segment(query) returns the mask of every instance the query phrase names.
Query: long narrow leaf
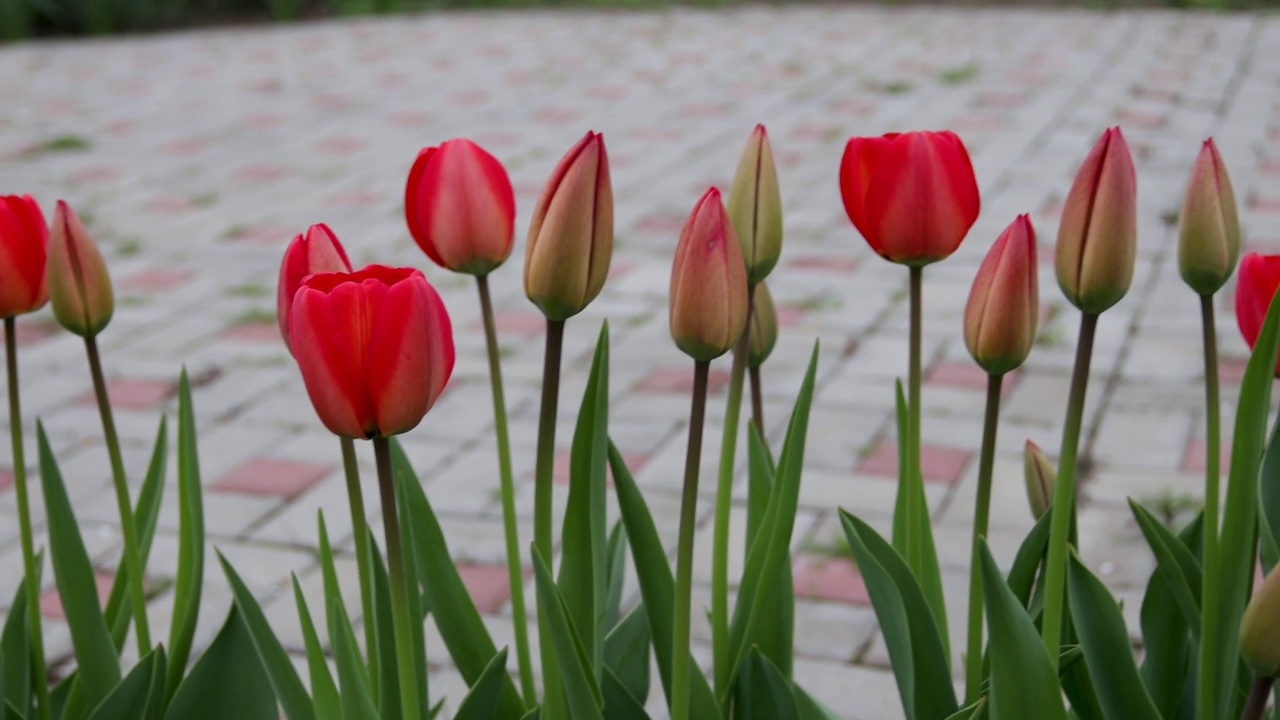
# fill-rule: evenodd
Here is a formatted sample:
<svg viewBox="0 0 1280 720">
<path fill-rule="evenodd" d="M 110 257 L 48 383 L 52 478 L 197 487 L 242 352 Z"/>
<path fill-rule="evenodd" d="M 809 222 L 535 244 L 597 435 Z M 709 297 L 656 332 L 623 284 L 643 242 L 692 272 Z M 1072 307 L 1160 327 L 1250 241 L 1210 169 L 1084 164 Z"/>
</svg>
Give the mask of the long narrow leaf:
<svg viewBox="0 0 1280 720">
<path fill-rule="evenodd" d="M 650 666 L 649 651 L 651 633 L 646 610 L 641 602 L 605 637 L 605 665 L 624 686 L 630 695 L 643 704 L 648 698 L 650 680 L 649 675 Z"/>
<path fill-rule="evenodd" d="M 621 620 L 620 609 L 626 576 L 626 560 L 627 540 L 624 526 L 620 520 L 615 522 L 607 542 L 606 558 L 607 562 L 606 571 L 607 578 L 604 605 L 604 617 L 602 625 L 602 632 L 610 632 Z"/>
<path fill-rule="evenodd" d="M 399 688 L 398 661 L 396 654 L 394 620 L 392 612 L 391 590 L 388 571 L 376 539 L 371 532 L 366 545 L 369 556 L 369 567 L 372 575 L 373 617 L 365 621 L 372 624 L 374 641 L 377 651 L 377 676 L 371 678 L 370 693 L 383 720 L 402 720 L 403 716 Z"/>
<path fill-rule="evenodd" d="M 170 653 L 167 691 L 170 696 L 177 690 L 187 664 L 198 618 L 203 582 L 205 536 L 204 532 L 202 492 L 196 441 L 196 430 L 188 377 L 184 368 L 180 378 L 179 387 L 177 465 L 178 469 L 179 525 L 178 563 L 174 591 L 174 607 L 168 648 Z"/>
<path fill-rule="evenodd" d="M 1169 591 L 1183 616 L 1183 621 L 1198 640 L 1200 632 L 1200 589 L 1202 585 L 1201 570 L 1195 557 L 1188 548 L 1161 523 L 1141 506 L 1130 500 L 1131 509 L 1143 533 L 1157 560 L 1157 571 L 1164 581 L 1165 588 Z"/>
<path fill-rule="evenodd" d="M 31 680 L 30 641 L 26 619 L 27 615 L 25 576 L 17 589 L 9 608 L 0 639 L 0 655 L 4 661 L 0 666 L 0 685 L 4 686 L 0 694 L 0 703 L 8 702 L 25 715 L 29 715 L 32 704 Z M 42 567 L 42 560 L 37 562 L 36 567 Z"/>
<path fill-rule="evenodd" d="M 119 685 L 97 706 L 89 717 L 89 720 L 146 720 L 149 702 L 156 679 L 156 671 L 164 672 L 164 648 L 157 648 L 145 656 L 123 679 Z"/>
<path fill-rule="evenodd" d="M 249 634 L 233 603 L 222 629 L 179 686 L 166 712 L 165 720 L 278 720 L 277 701 Z"/>
<path fill-rule="evenodd" d="M 298 614 L 306 651 L 311 688 L 317 720 L 342 720 L 341 705 L 337 687 L 329 670 L 323 649 L 304 595 L 295 574 L 292 582 Z"/>
<path fill-rule="evenodd" d="M 1263 545 L 1273 550 L 1280 549 L 1280 423 L 1276 423 L 1272 430 L 1271 437 L 1267 445 L 1261 468 L 1260 487 L 1261 517 L 1264 529 Z M 1264 572 L 1269 573 L 1275 562 L 1273 557 L 1271 562 L 1264 564 Z"/>
<path fill-rule="evenodd" d="M 627 688 L 610 667 L 606 667 L 602 688 L 602 694 L 604 699 L 603 714 L 610 720 L 650 720 L 641 701 L 631 694 Z"/>
<path fill-rule="evenodd" d="M 504 648 L 493 658 L 477 682 L 473 685 L 461 704 L 453 720 L 493 720 L 497 717 L 499 693 L 503 677 L 506 673 L 507 650 Z"/>
<path fill-rule="evenodd" d="M 168 456 L 167 433 L 167 420 L 162 416 L 147 471 L 135 505 L 134 517 L 139 536 L 139 553 L 142 566 L 146 567 L 159 516 Z M 123 648 L 132 614 L 128 591 L 128 576 L 127 565 L 122 559 L 115 574 L 104 612 L 104 616 L 118 652 Z"/>
<path fill-rule="evenodd" d="M 740 669 L 735 685 L 738 701 L 735 705 L 735 719 L 746 720 L 799 720 L 800 712 L 794 695 L 788 682 L 776 666 L 754 647 Z"/>
<path fill-rule="evenodd" d="M 334 653 L 334 659 L 338 674 L 344 720 L 380 720 L 380 716 L 374 706 L 367 682 L 364 667 L 350 622 L 342 608 L 336 603 L 330 614 L 333 619 L 330 629 L 330 643 Z"/>
<path fill-rule="evenodd" d="M 547 621 L 550 637 L 542 641 L 552 643 L 564 688 L 567 705 L 574 720 L 604 720 L 601 711 L 603 699 L 600 689 L 591 672 L 590 660 L 584 647 L 569 618 L 564 599 L 552 579 L 550 571 L 540 554 L 533 548 L 533 554 L 536 584 L 540 603 L 547 608 Z"/>
<path fill-rule="evenodd" d="M 412 522 L 402 522 L 400 526 L 404 580 L 408 589 L 408 609 L 410 618 L 411 650 L 415 670 L 414 677 L 417 686 L 421 715 L 418 719 L 408 718 L 404 720 L 431 720 L 424 627 L 426 615 L 423 605 L 423 597 L 418 576 L 415 556 L 418 545 L 414 538 Z M 405 472 L 395 476 L 397 504 L 400 508 L 408 508 L 405 483 L 419 484 L 416 477 L 409 477 Z"/>
</svg>

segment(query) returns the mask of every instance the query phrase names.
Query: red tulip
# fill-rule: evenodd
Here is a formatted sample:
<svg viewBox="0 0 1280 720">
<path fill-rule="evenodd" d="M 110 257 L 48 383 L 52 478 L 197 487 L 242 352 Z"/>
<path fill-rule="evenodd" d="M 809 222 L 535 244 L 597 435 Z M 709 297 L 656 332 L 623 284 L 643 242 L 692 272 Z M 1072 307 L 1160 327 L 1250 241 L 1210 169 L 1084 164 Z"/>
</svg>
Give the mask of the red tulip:
<svg viewBox="0 0 1280 720">
<path fill-rule="evenodd" d="M 59 200 L 50 232 L 49 252 L 46 274 L 49 294 L 55 317 L 62 326 L 74 333 L 86 337 L 96 335 L 109 323 L 114 311 L 114 297 L 110 277 L 104 260 L 96 244 L 76 214 L 65 201 Z"/>
<path fill-rule="evenodd" d="M 708 361 L 722 355 L 734 346 L 745 328 L 748 298 L 746 268 L 739 242 L 718 190 L 712 187 L 699 200 L 683 228 L 676 251 L 671 279 L 669 317 L 671 335 L 680 349 L 697 361 Z"/>
<path fill-rule="evenodd" d="M 38 204 L 29 196 L 0 196 L 0 319 L 35 311 L 49 300 L 45 271 L 47 259 L 48 228 Z"/>
<path fill-rule="evenodd" d="M 496 158 L 468 139 L 458 138 L 421 151 L 409 174 L 405 197 L 406 220 L 411 234 L 422 249 L 436 264 L 456 272 L 483 276 L 503 263 L 512 251 L 515 210 L 514 194 L 507 172 Z"/>
<path fill-rule="evenodd" d="M 1242 335 L 1251 348 L 1255 345 L 1270 304 L 1280 282 L 1280 255 L 1262 255 L 1255 252 L 1244 255 L 1239 265 L 1235 299 L 1237 321 Z M 1280 361 L 1276 370 L 1280 373 Z"/>
<path fill-rule="evenodd" d="M 853 137 L 847 143 L 840 169 L 841 194 L 849 218 L 875 251 L 888 260 L 912 266 L 922 266 L 945 258 L 956 250 L 979 214 L 979 193 L 971 162 L 962 141 L 951 131 L 932 132 L 918 131 L 877 137 Z"/>
<path fill-rule="evenodd" d="M 977 272 L 964 313 L 964 337 L 968 350 L 981 367 L 991 374 L 1003 374 L 1016 368 L 1024 362 L 1033 345 L 1038 318 L 1038 291 L 1035 231 L 1027 215 L 1020 215 L 1005 229 L 992 246 Z"/>
<path fill-rule="evenodd" d="M 337 238 L 328 226 L 322 223 L 309 226 L 305 235 L 299 234 L 291 241 L 284 254 L 279 275 L 277 297 L 277 319 L 286 347 L 290 349 L 289 322 L 290 312 L 295 295 L 307 276 L 324 272 L 351 272 L 351 266 L 345 251 Z"/>
<path fill-rule="evenodd" d="M 419 270 L 372 265 L 352 273 L 321 273 L 307 277 L 293 300 L 289 328 L 293 350 L 309 395 L 322 422 L 335 434 L 362 438 L 383 437 L 408 431 L 418 424 L 442 392 L 450 376 L 455 359 L 451 322 L 441 299 Z"/>
</svg>

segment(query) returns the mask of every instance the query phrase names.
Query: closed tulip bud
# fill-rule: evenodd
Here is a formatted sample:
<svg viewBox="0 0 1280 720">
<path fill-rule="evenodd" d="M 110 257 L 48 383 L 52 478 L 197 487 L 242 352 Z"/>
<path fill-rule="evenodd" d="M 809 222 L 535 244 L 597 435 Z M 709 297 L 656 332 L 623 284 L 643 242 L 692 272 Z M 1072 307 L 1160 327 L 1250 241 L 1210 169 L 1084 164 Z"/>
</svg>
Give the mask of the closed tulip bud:
<svg viewBox="0 0 1280 720">
<path fill-rule="evenodd" d="M 554 170 L 534 210 L 527 239 L 524 278 L 526 294 L 548 319 L 562 321 L 582 311 L 600 292 L 607 276 L 613 247 L 613 201 L 608 161 L 602 134 L 589 132 L 564 155 Z"/>
<path fill-rule="evenodd" d="M 979 215 L 980 197 L 971 161 L 961 140 L 951 131 L 932 132 L 918 131 L 877 137 L 853 137 L 847 143 L 840 169 L 841 194 L 849 218 L 875 251 L 888 260 L 910 266 L 922 266 L 946 258 L 956 250 Z"/>
<path fill-rule="evenodd" d="M 1234 271 L 1240 253 L 1240 228 L 1235 198 L 1226 168 L 1211 137 L 1204 142 L 1192 170 L 1181 209 L 1178 254 L 1180 272 L 1183 279 L 1194 291 L 1203 295 L 1212 295 L 1224 285 Z"/>
<path fill-rule="evenodd" d="M 1039 311 L 1035 232 L 1027 215 L 1020 215 L 999 236 L 987 254 L 974 281 L 964 313 L 964 337 L 967 348 L 978 364 L 990 374 L 1001 375 L 1020 366 L 1029 354 L 1034 341 Z"/>
<path fill-rule="evenodd" d="M 727 201 L 727 211 L 740 241 L 749 284 L 756 285 L 763 281 L 776 265 L 780 255 L 783 236 L 782 207 L 778 178 L 771 148 L 764 125 L 758 124 L 748 140 L 739 162 Z"/>
<path fill-rule="evenodd" d="M 1056 481 L 1056 471 L 1045 454 L 1037 444 L 1028 439 L 1024 452 L 1024 465 L 1026 489 L 1029 504 L 1034 520 L 1041 518 L 1051 505 Z"/>
<path fill-rule="evenodd" d="M 454 347 L 450 319 L 438 294 L 418 269 L 371 265 L 352 273 L 322 273 L 306 277 L 296 295 L 290 313 L 290 333 L 292 348 L 309 395 L 321 421 L 334 434 L 363 438 L 383 437 L 408 431 L 418 424 L 445 388 L 454 364 Z"/>
<path fill-rule="evenodd" d="M 0 196 L 0 319 L 31 312 L 43 306 L 48 300 L 46 274 L 48 229 L 38 204 L 29 196 Z"/>
<path fill-rule="evenodd" d="M 352 269 L 344 248 L 328 226 L 322 223 L 310 226 L 305 234 L 296 235 L 285 251 L 280 270 L 277 293 L 277 320 L 286 346 L 291 352 L 289 332 L 289 319 L 294 297 L 305 278 L 313 274 L 336 272 L 350 273 Z"/>
<path fill-rule="evenodd" d="M 95 243 L 73 210 L 63 201 L 59 199 L 50 233 L 50 241 L 47 274 L 48 290 L 55 317 L 62 326 L 75 334 L 88 337 L 98 334 L 109 322 L 113 314 L 114 300 L 111 282 L 105 262 Z"/>
<path fill-rule="evenodd" d="M 747 306 L 747 280 L 740 246 L 718 190 L 711 188 L 700 199 L 683 228 L 676 251 L 671 280 L 669 314 L 671 335 L 680 349 L 697 361 L 708 361 L 724 354 L 735 344 L 745 329 Z"/>
<path fill-rule="evenodd" d="M 1237 322 L 1242 335 L 1252 349 L 1256 343 L 1263 323 L 1273 297 L 1280 283 L 1280 255 L 1263 255 L 1255 253 L 1248 253 L 1240 261 L 1236 287 L 1235 304 Z M 1278 362 L 1276 375 L 1280 375 L 1280 360 Z"/>
<path fill-rule="evenodd" d="M 1241 623 L 1240 636 L 1240 652 L 1247 665 L 1260 677 L 1275 677 L 1280 675 L 1280 565 L 1269 572 L 1263 582 L 1256 590 L 1246 609 Z"/>
<path fill-rule="evenodd" d="M 779 327 L 776 306 L 766 283 L 755 285 L 750 318 L 749 339 L 747 363 L 748 367 L 755 368 L 761 366 L 770 356 L 776 345 L 779 333 Z"/>
<path fill-rule="evenodd" d="M 452 271 L 480 276 L 486 275 L 505 261 L 512 250 L 515 212 L 514 194 L 507 172 L 496 158 L 468 139 L 458 138 L 421 151 L 409 174 L 405 196 L 406 221 L 413 238 L 434 263 Z"/>
<path fill-rule="evenodd" d="M 1127 292 L 1132 280 L 1136 255 L 1136 175 L 1130 151 L 1119 128 L 1114 127 L 1107 130 L 1091 150 L 1078 172 L 1064 204 L 1056 249 L 1056 271 L 1059 285 L 1069 301 L 1085 313 L 1099 314 L 1117 303 Z"/>
</svg>

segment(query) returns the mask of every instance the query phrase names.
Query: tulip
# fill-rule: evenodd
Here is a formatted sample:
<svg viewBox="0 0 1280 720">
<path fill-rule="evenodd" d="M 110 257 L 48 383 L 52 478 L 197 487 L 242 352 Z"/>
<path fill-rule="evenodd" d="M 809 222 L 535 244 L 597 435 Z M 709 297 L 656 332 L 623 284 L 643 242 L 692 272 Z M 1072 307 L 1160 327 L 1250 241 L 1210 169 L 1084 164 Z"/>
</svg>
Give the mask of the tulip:
<svg viewBox="0 0 1280 720">
<path fill-rule="evenodd" d="M 1056 471 L 1040 447 L 1031 440 L 1027 440 L 1024 452 L 1024 472 L 1028 501 L 1033 517 L 1038 520 L 1048 509 L 1052 501 L 1056 479 Z"/>
<path fill-rule="evenodd" d="M 410 172 L 405 193 L 405 214 L 411 235 L 433 262 L 449 270 L 480 276 L 485 275 L 503 263 L 512 251 L 515 210 L 514 194 L 507 172 L 496 158 L 468 139 L 458 138 L 421 150 Z"/>
<path fill-rule="evenodd" d="M 1240 634 L 1240 652 L 1246 663 L 1260 677 L 1274 677 L 1280 674 L 1280 570 L 1273 569 L 1265 578 L 1262 584 L 1255 592 L 1247 607 L 1242 620 Z"/>
<path fill-rule="evenodd" d="M 50 232 L 50 241 L 47 275 L 48 292 L 57 321 L 73 333 L 86 337 L 95 336 L 107 325 L 113 315 L 114 301 L 111 283 L 105 262 L 95 243 L 75 213 L 65 201 L 59 200 Z"/>
<path fill-rule="evenodd" d="M 751 314 L 747 364 L 751 368 L 758 368 L 768 359 L 776 345 L 779 333 L 778 317 L 775 304 L 767 285 L 763 282 L 755 286 L 753 300 L 753 310 Z"/>
<path fill-rule="evenodd" d="M 683 228 L 676 251 L 671 280 L 669 317 L 672 336 L 679 348 L 697 361 L 708 361 L 724 354 L 735 344 L 745 328 L 747 308 L 747 279 L 739 244 L 718 190 L 712 187 L 699 200 Z"/>
<path fill-rule="evenodd" d="M 350 273 L 352 269 L 346 253 L 338 239 L 326 224 L 310 225 L 305 235 L 299 234 L 291 241 L 284 254 L 279 274 L 277 297 L 277 320 L 286 346 L 291 352 L 289 332 L 289 317 L 294 298 L 304 279 L 313 273 L 342 272 Z"/>
<path fill-rule="evenodd" d="M 580 312 L 600 293 L 607 275 L 613 247 L 613 201 L 608 161 L 602 134 L 589 132 L 568 151 L 555 168 L 534 210 L 527 239 L 524 278 L 526 294 L 550 321 L 562 321 Z"/>
<path fill-rule="evenodd" d="M 1256 253 L 1250 253 L 1241 258 L 1237 282 L 1235 300 L 1237 322 L 1242 335 L 1251 348 L 1255 345 L 1267 312 L 1277 288 L 1280 284 L 1280 255 L 1263 255 Z M 1280 375 L 1280 363 L 1276 371 Z"/>
<path fill-rule="evenodd" d="M 31 312 L 43 306 L 48 301 L 48 291 L 45 273 L 48 239 L 48 228 L 38 204 L 29 196 L 0 196 L 0 316 L 5 318 Z"/>
<path fill-rule="evenodd" d="M 1192 289 L 1203 295 L 1212 295 L 1224 285 L 1234 271 L 1240 249 L 1240 228 L 1236 203 L 1229 176 L 1214 142 L 1211 138 L 1204 142 L 1192 170 L 1181 211 L 1178 256 L 1181 276 Z"/>
<path fill-rule="evenodd" d="M 450 319 L 440 297 L 419 270 L 372 265 L 352 273 L 322 273 L 308 277 L 296 294 L 290 314 L 289 331 L 293 349 L 309 395 L 322 422 L 334 434 L 364 438 L 384 437 L 410 430 L 418 424 L 446 386 L 454 364 L 454 347 Z"/>
<path fill-rule="evenodd" d="M 841 194 L 849 218 L 875 251 L 890 261 L 918 267 L 946 258 L 956 250 L 979 214 L 979 193 L 970 159 L 961 140 L 951 131 L 932 132 L 918 131 L 874 137 L 853 137 L 847 143 L 840 169 Z"/>
<path fill-rule="evenodd" d="M 1080 168 L 1064 204 L 1056 249 L 1056 267 L 1058 282 L 1069 301 L 1085 313 L 1096 315 L 1111 307 L 1125 295 L 1132 280 L 1136 251 L 1136 175 L 1131 155 L 1120 129 L 1114 127 L 1107 130 L 1095 145 Z"/>
<path fill-rule="evenodd" d="M 749 285 L 756 285 L 763 281 L 776 265 L 780 255 L 783 235 L 782 208 L 779 185 L 771 148 L 764 125 L 758 124 L 749 138 L 740 159 L 727 200 L 727 211 L 740 241 L 742 252 L 746 265 Z"/>
<path fill-rule="evenodd" d="M 990 374 L 1001 375 L 1021 365 L 1029 353 L 1034 341 L 1038 316 L 1038 302 L 1036 244 L 1034 229 L 1027 215 L 1020 215 L 998 237 L 980 267 L 973 284 L 964 315 L 964 336 L 967 348 L 979 365 Z"/>
</svg>

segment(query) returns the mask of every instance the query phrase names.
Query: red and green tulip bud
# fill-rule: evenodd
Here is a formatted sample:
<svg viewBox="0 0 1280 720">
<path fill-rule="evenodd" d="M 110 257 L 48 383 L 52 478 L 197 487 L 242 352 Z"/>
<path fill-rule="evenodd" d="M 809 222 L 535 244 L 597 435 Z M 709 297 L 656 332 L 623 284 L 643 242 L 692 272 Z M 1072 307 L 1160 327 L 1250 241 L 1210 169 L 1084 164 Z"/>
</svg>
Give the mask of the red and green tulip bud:
<svg viewBox="0 0 1280 720">
<path fill-rule="evenodd" d="M 1230 178 L 1214 142 L 1211 138 L 1204 142 L 1192 170 L 1181 210 L 1178 255 L 1180 273 L 1187 285 L 1201 295 L 1212 295 L 1224 285 L 1234 271 L 1239 256 L 1241 235 L 1237 208 Z"/>
<path fill-rule="evenodd" d="M 458 138 L 421 150 L 409 174 L 405 195 L 406 220 L 413 238 L 434 263 L 452 271 L 480 276 L 487 274 L 505 261 L 512 251 L 515 211 L 514 193 L 506 170 L 496 158 L 468 139 Z"/>
<path fill-rule="evenodd" d="M 979 214 L 980 205 L 979 192 L 970 158 L 961 140 L 951 131 L 932 132 L 917 131 L 878 137 L 853 137 L 847 143 L 840 169 L 841 193 L 848 217 L 875 251 L 887 260 L 912 266 L 922 266 L 946 258 L 957 249 Z"/>
<path fill-rule="evenodd" d="M 747 366 L 753 368 L 760 367 L 768 358 L 776 346 L 779 334 L 779 327 L 776 306 L 767 285 L 763 282 L 755 286 L 750 321 Z"/>
<path fill-rule="evenodd" d="M 48 246 L 48 227 L 38 204 L 29 196 L 0 196 L 0 319 L 31 312 L 43 306 L 48 300 L 46 269 Z"/>
<path fill-rule="evenodd" d="M 1247 607 L 1242 620 L 1240 632 L 1240 652 L 1247 665 L 1260 677 L 1280 677 L 1280 570 L 1273 568 L 1255 592 Z"/>
<path fill-rule="evenodd" d="M 745 329 L 747 309 L 747 280 L 739 243 L 717 189 L 711 188 L 700 199 L 683 228 L 676 251 L 670 286 L 670 328 L 672 337 L 681 350 L 697 361 L 708 361 L 722 355 L 733 347 Z"/>
<path fill-rule="evenodd" d="M 608 161 L 602 134 L 589 132 L 564 155 L 554 170 L 534 210 L 527 239 L 524 278 L 526 294 L 549 320 L 562 321 L 582 311 L 600 292 L 607 276 L 613 247 L 613 201 Z"/>
<path fill-rule="evenodd" d="M 991 374 L 1000 376 L 1022 365 L 1033 346 L 1038 318 L 1038 292 L 1035 231 L 1027 215 L 1020 215 L 998 237 L 980 267 L 973 283 L 964 315 L 964 337 L 967 348 L 978 364 Z"/>
<path fill-rule="evenodd" d="M 762 282 L 776 265 L 780 255 L 783 236 L 782 207 L 778 178 L 771 148 L 764 125 L 757 125 L 748 140 L 740 159 L 727 201 L 727 211 L 740 241 L 749 283 L 754 285 Z"/>
<path fill-rule="evenodd" d="M 1029 505 L 1034 518 L 1038 520 L 1048 509 L 1052 502 L 1056 480 L 1056 471 L 1052 464 L 1038 445 L 1029 439 L 1024 450 L 1024 467 L 1026 488 Z"/>
<path fill-rule="evenodd" d="M 84 337 L 95 336 L 108 324 L 113 314 L 114 300 L 111 282 L 105 262 L 97 246 L 73 210 L 63 201 L 59 200 L 50 232 L 49 252 L 47 270 L 48 291 L 55 317 L 60 324 L 71 332 Z"/>
<path fill-rule="evenodd" d="M 352 273 L 321 273 L 305 278 L 292 303 L 289 330 L 292 348 L 312 403 L 325 426 L 335 434 L 361 438 L 383 437 L 408 431 L 418 424 L 445 388 L 454 364 L 454 346 L 450 318 L 437 292 L 418 269 L 371 265 Z"/>
<path fill-rule="evenodd" d="M 1130 151 L 1119 128 L 1114 126 L 1106 131 L 1091 150 L 1078 172 L 1064 204 L 1056 249 L 1056 271 L 1059 285 L 1069 301 L 1083 312 L 1096 315 L 1116 304 L 1127 293 L 1132 280 L 1136 255 L 1136 175 Z"/>
<path fill-rule="evenodd" d="M 289 331 L 289 319 L 294 297 L 306 277 L 319 273 L 342 272 L 350 273 L 352 269 L 344 249 L 330 228 L 324 224 L 316 224 L 309 227 L 305 235 L 297 234 L 286 249 L 280 269 L 277 292 L 277 319 L 286 346 L 291 351 Z"/>
<path fill-rule="evenodd" d="M 1237 322 L 1242 336 L 1252 349 L 1256 343 L 1272 299 L 1280 283 L 1280 255 L 1263 255 L 1256 253 L 1250 253 L 1241 258 L 1236 286 L 1235 305 Z M 1280 376 L 1280 363 L 1276 373 Z"/>
</svg>

